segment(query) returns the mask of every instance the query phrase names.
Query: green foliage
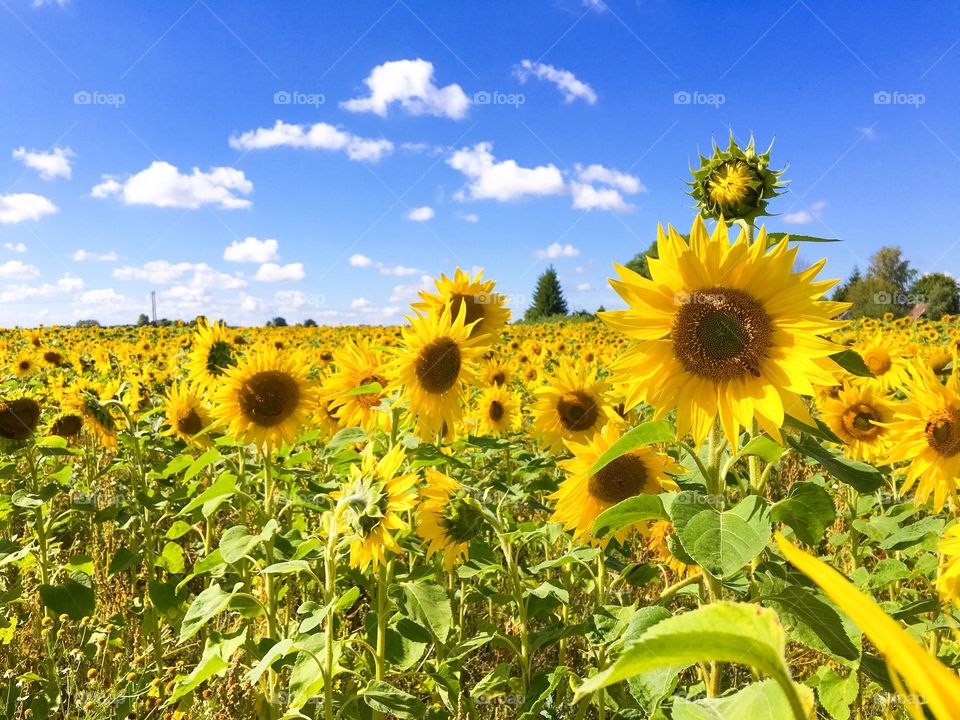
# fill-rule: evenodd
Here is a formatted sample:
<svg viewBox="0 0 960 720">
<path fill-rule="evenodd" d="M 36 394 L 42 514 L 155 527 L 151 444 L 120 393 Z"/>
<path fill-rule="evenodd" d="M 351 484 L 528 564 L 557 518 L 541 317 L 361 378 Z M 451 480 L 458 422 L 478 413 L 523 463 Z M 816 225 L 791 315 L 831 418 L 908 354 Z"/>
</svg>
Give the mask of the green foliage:
<svg viewBox="0 0 960 720">
<path fill-rule="evenodd" d="M 952 315 L 960 313 L 960 286 L 955 279 L 944 273 L 929 273 L 918 278 L 911 288 L 911 294 L 916 303 L 927 305 L 923 315 L 932 320 L 939 320 L 945 315 Z"/>
<path fill-rule="evenodd" d="M 659 256 L 657 242 L 654 240 L 645 252 L 638 253 L 628 262 L 624 266 L 644 277 L 650 279 L 650 274 L 648 262 L 648 258 L 652 258 L 657 259 Z"/>
<path fill-rule="evenodd" d="M 554 316 L 564 316 L 568 314 L 568 307 L 556 272 L 552 265 L 542 273 L 538 279 L 531 306 L 527 310 L 524 316 L 524 321 L 536 321 Z"/>
</svg>

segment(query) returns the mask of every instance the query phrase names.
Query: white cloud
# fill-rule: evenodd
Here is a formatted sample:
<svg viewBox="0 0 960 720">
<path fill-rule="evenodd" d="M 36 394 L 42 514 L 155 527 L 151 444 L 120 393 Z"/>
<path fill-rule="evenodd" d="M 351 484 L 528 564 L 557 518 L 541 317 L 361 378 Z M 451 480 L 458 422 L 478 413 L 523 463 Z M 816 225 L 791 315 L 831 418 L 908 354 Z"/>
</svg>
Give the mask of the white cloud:
<svg viewBox="0 0 960 720">
<path fill-rule="evenodd" d="M 569 244 L 563 245 L 556 242 L 549 245 L 546 249 L 536 251 L 537 258 L 542 259 L 556 259 L 562 257 L 577 257 L 580 253 L 579 249 Z"/>
<path fill-rule="evenodd" d="M 388 266 L 378 262 L 378 268 L 381 275 L 402 277 L 405 276 L 410 276 L 422 273 L 422 271 L 415 268 L 407 267 L 402 265 Z"/>
<path fill-rule="evenodd" d="M 340 104 L 350 112 L 372 112 L 386 118 L 390 104 L 399 102 L 403 109 L 413 115 L 429 115 L 459 119 L 464 117 L 471 103 L 459 85 L 451 84 L 439 89 L 433 82 L 434 67 L 431 62 L 420 59 L 392 61 L 376 66 L 364 82 L 371 92 L 368 97 L 351 99 Z"/>
<path fill-rule="evenodd" d="M 497 161 L 492 153 L 492 143 L 482 142 L 471 148 L 463 148 L 455 152 L 447 161 L 450 166 L 464 174 L 470 181 L 466 187 L 455 195 L 455 199 L 495 199 L 501 201 L 515 200 L 528 196 L 558 195 L 564 193 L 564 181 L 561 173 L 553 164 L 529 168 L 520 167 L 515 160 Z"/>
<path fill-rule="evenodd" d="M 302 263 L 292 263 L 284 265 L 280 265 L 275 263 L 266 263 L 261 265 L 256 274 L 254 279 L 263 282 L 273 282 L 296 281 L 303 280 L 305 276 L 304 268 Z"/>
<path fill-rule="evenodd" d="M 419 291 L 424 290 L 428 290 L 434 287 L 434 282 L 432 277 L 427 274 L 421 275 L 419 284 L 403 284 L 395 286 L 389 299 L 390 302 L 397 303 L 406 303 L 419 298 Z"/>
<path fill-rule="evenodd" d="M 393 151 L 394 147 L 391 141 L 384 139 L 371 139 L 357 136 L 327 123 L 319 122 L 311 126 L 285 123 L 278 119 L 272 128 L 258 128 L 230 138 L 229 143 L 234 149 L 257 150 L 279 147 L 287 147 L 336 151 L 344 151 L 351 160 L 376 162 Z"/>
<path fill-rule="evenodd" d="M 362 254 L 357 253 L 352 255 L 349 260 L 350 265 L 356 267 L 368 267 L 373 264 L 373 260 L 370 258 Z"/>
<path fill-rule="evenodd" d="M 124 203 L 130 205 L 148 205 L 165 208 L 196 209 L 204 205 L 214 205 L 224 209 L 247 208 L 252 204 L 250 200 L 236 196 L 250 194 L 253 190 L 253 183 L 246 178 L 243 171 L 229 167 L 214 167 L 208 172 L 203 172 L 195 166 L 191 174 L 183 174 L 173 164 L 155 160 L 150 166 L 121 183 L 114 178 L 108 177 L 90 191 L 93 197 L 100 198 L 121 195 Z"/>
<path fill-rule="evenodd" d="M 586 292 L 592 289 L 589 283 L 584 282 L 576 285 L 575 288 L 577 292 Z"/>
<path fill-rule="evenodd" d="M 129 299 L 112 288 L 104 288 L 102 289 L 90 290 L 85 292 L 80 296 L 79 300 L 82 304 L 100 306 L 129 303 Z"/>
<path fill-rule="evenodd" d="M 571 72 L 544 63 L 534 62 L 524 59 L 515 69 L 515 75 L 522 82 L 526 82 L 531 75 L 539 79 L 553 82 L 563 95 L 565 102 L 570 103 L 579 98 L 592 105 L 596 103 L 597 96 L 594 90 L 586 83 L 581 81 Z"/>
<path fill-rule="evenodd" d="M 577 163 L 575 167 L 578 179 L 585 183 L 598 183 L 615 187 L 628 194 L 634 194 L 642 192 L 646 192 L 646 188 L 637 177 L 614 169 L 610 169 L 598 164 L 592 164 L 585 167 Z"/>
<path fill-rule="evenodd" d="M 223 259 L 229 262 L 240 263 L 264 263 L 279 260 L 278 249 L 278 241 L 274 239 L 259 240 L 255 237 L 250 236 L 241 241 L 234 241 L 224 250 Z"/>
<path fill-rule="evenodd" d="M 420 222 L 424 222 L 428 221 L 434 217 L 435 211 L 429 205 L 412 209 L 408 212 L 407 217 L 410 220 Z"/>
<path fill-rule="evenodd" d="M 6 286 L 0 293 L 0 304 L 10 304 L 38 298 L 49 298 L 68 293 L 77 292 L 85 288 L 83 279 L 72 277 L 68 274 L 59 279 L 55 284 L 45 283 L 39 286 L 13 285 Z"/>
<path fill-rule="evenodd" d="M 38 171 L 41 178 L 45 180 L 52 180 L 58 177 L 71 178 L 72 170 L 70 162 L 71 158 L 75 157 L 75 153 L 69 148 L 54 147 L 51 152 L 45 152 L 33 150 L 28 151 L 24 146 L 13 150 L 13 158 L 22 162 L 27 167 Z"/>
<path fill-rule="evenodd" d="M 63 8 L 67 6 L 69 0 L 32 0 L 32 7 L 37 8 L 53 5 L 57 5 L 58 7 Z"/>
<path fill-rule="evenodd" d="M 21 243 L 10 243 L 8 242 L 3 244 L 3 247 L 8 250 L 13 252 L 22 253 L 26 252 L 26 248 L 25 244 Z"/>
<path fill-rule="evenodd" d="M 19 260 L 10 260 L 0 264 L 0 278 L 17 279 L 24 279 L 38 276 L 41 272 L 35 266 L 29 265 Z"/>
<path fill-rule="evenodd" d="M 792 213 L 785 214 L 783 219 L 786 224 L 808 224 L 821 217 L 823 211 L 827 205 L 826 201 L 818 201 L 811 204 L 809 210 L 805 209 Z"/>
<path fill-rule="evenodd" d="M 265 307 L 265 302 L 260 298 L 244 294 L 242 297 L 240 306 L 242 311 L 245 313 L 261 312 Z"/>
<path fill-rule="evenodd" d="M 363 297 L 360 297 L 352 299 L 350 307 L 353 309 L 364 309 L 370 307 L 373 303 L 369 300 Z"/>
<path fill-rule="evenodd" d="M 611 188 L 597 188 L 593 185 L 575 182 L 570 184 L 570 189 L 573 200 L 573 207 L 577 209 L 588 210 L 598 209 L 603 210 L 611 210 L 617 212 L 629 212 L 634 206 L 626 202 L 618 190 Z"/>
<path fill-rule="evenodd" d="M 26 220 L 38 220 L 44 216 L 58 212 L 58 208 L 46 197 L 30 193 L 16 193 L 5 195 L 0 195 L 0 223 L 11 224 L 22 222 Z"/>
<path fill-rule="evenodd" d="M 118 258 L 117 254 L 112 251 L 106 252 L 108 253 L 99 254 L 82 249 L 78 249 L 71 255 L 71 259 L 78 262 L 89 261 L 116 262 Z"/>
<path fill-rule="evenodd" d="M 274 294 L 274 301 L 278 310 L 295 310 L 304 306 L 307 302 L 307 298 L 306 294 L 298 290 L 284 290 L 278 291 Z"/>
<path fill-rule="evenodd" d="M 220 272 L 205 263 L 172 263 L 166 260 L 147 261 L 142 267 L 127 266 L 114 269 L 112 276 L 124 280 L 144 280 L 151 284 L 178 284 L 197 289 L 233 289 L 245 287 L 247 283 L 240 277 Z"/>
<path fill-rule="evenodd" d="M 473 224 L 477 223 L 479 220 L 479 215 L 472 213 L 467 213 L 463 214 L 458 214 L 457 217 L 458 217 L 466 222 Z"/>
</svg>

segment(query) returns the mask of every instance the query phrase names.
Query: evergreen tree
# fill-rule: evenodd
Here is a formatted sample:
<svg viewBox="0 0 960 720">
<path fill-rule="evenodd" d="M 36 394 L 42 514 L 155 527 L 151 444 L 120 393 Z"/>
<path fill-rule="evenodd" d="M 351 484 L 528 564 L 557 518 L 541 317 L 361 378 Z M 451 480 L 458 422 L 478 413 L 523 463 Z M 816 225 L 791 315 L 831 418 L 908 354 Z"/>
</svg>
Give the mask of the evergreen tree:
<svg viewBox="0 0 960 720">
<path fill-rule="evenodd" d="M 850 276 L 845 282 L 838 285 L 834 290 L 832 297 L 832 301 L 843 302 L 848 302 L 850 288 L 859 282 L 863 279 L 858 266 L 854 266 L 853 271 Z"/>
<path fill-rule="evenodd" d="M 568 314 L 568 307 L 561 288 L 555 269 L 551 266 L 542 273 L 538 280 L 532 303 L 526 312 L 524 317 L 525 321 L 537 321 L 551 316 Z"/>
</svg>

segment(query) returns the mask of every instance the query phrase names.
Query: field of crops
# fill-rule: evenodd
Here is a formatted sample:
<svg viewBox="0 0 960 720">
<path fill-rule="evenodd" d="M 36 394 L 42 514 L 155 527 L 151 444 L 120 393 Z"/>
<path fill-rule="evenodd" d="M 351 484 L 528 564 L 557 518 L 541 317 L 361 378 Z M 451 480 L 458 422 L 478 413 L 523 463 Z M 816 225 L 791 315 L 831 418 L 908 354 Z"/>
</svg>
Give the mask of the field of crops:
<svg viewBox="0 0 960 720">
<path fill-rule="evenodd" d="M 960 527 L 955 520 L 960 469 L 960 392 L 954 368 L 960 330 L 956 317 L 843 321 L 846 304 L 831 301 L 820 263 L 796 270 L 797 244 L 755 226 L 749 212 L 730 225 L 708 213 L 739 210 L 738 164 L 727 160 L 708 195 L 697 197 L 706 214 L 684 229 L 660 228 L 648 278 L 618 265 L 612 284 L 627 307 L 575 322 L 515 325 L 494 281 L 458 270 L 421 296 L 402 327 L 234 328 L 205 319 L 170 327 L 6 329 L 1 334 L 0 468 L 0 716 L 12 718 L 524 718 L 664 719 L 960 718 L 959 638 L 955 603 L 960 597 Z"/>
</svg>

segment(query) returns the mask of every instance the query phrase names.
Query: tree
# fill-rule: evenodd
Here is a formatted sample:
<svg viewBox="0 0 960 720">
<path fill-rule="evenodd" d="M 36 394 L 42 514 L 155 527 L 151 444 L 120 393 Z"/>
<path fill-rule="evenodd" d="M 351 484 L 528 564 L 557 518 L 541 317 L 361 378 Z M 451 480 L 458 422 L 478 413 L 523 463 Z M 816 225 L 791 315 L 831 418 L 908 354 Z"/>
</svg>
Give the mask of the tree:
<svg viewBox="0 0 960 720">
<path fill-rule="evenodd" d="M 146 314 L 142 313 L 138 316 L 137 325 L 140 326 L 144 326 L 150 324 L 150 319 Z"/>
<path fill-rule="evenodd" d="M 625 264 L 626 267 L 649 279 L 650 275 L 648 262 L 648 258 L 659 259 L 657 242 L 653 241 L 647 250 L 634 256 L 635 257 Z"/>
<path fill-rule="evenodd" d="M 849 294 L 851 287 L 858 283 L 862 278 L 858 265 L 854 267 L 853 271 L 847 281 L 838 285 L 834 290 L 832 297 L 832 301 L 843 302 L 849 301 Z"/>
<path fill-rule="evenodd" d="M 524 317 L 525 321 L 537 321 L 551 316 L 568 314 L 568 307 L 561 288 L 556 271 L 552 265 L 539 276 L 531 306 L 527 310 Z"/>
<path fill-rule="evenodd" d="M 944 273 L 930 273 L 920 277 L 913 285 L 910 292 L 911 298 L 915 303 L 927 305 L 924 315 L 932 320 L 938 320 L 944 315 L 952 315 L 960 313 L 960 285 L 950 276 Z"/>
<path fill-rule="evenodd" d="M 288 324 L 284 317 L 277 316 L 271 320 L 266 323 L 266 327 L 287 327 Z"/>
<path fill-rule="evenodd" d="M 880 317 L 889 311 L 895 316 L 905 315 L 914 304 L 908 290 L 917 272 L 910 267 L 909 261 L 904 259 L 899 247 L 886 246 L 877 251 L 872 257 L 870 265 L 865 276 L 849 287 L 847 300 L 852 303 L 851 314 L 855 317 Z"/>
<path fill-rule="evenodd" d="M 303 323 L 304 328 L 305 327 L 309 327 L 313 328 L 317 327 L 317 324 L 315 320 L 311 319 L 306 319 Z"/>
</svg>

